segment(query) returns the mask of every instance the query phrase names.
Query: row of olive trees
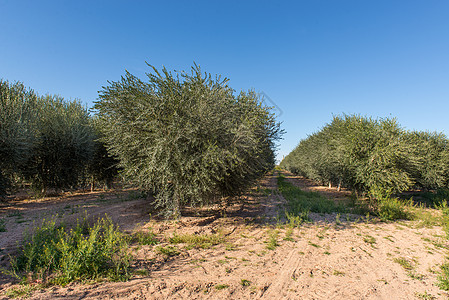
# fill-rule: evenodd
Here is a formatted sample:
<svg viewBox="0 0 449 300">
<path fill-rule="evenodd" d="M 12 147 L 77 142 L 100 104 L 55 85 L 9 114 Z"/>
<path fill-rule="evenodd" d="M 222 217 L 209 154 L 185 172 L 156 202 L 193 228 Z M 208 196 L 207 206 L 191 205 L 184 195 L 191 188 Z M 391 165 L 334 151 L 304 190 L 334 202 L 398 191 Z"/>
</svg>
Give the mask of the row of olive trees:
<svg viewBox="0 0 449 300">
<path fill-rule="evenodd" d="M 203 74 L 196 64 L 190 73 L 182 72 L 169 72 L 165 68 L 160 71 L 154 68 L 145 82 L 128 73 L 118 82 L 112 82 L 100 92 L 100 98 L 95 107 L 98 111 L 103 139 L 111 153 L 119 159 L 123 174 L 145 190 L 155 193 L 157 205 L 163 207 L 170 215 L 179 216 L 181 207 L 185 205 L 204 205 L 220 199 L 229 199 L 240 194 L 268 171 L 275 167 L 274 144 L 279 138 L 282 132 L 269 108 L 263 106 L 254 92 L 243 92 L 236 96 L 227 83 L 227 79 L 213 78 L 208 74 Z"/>
<path fill-rule="evenodd" d="M 98 140 L 100 132 L 95 126 L 96 122 L 89 114 L 86 108 L 77 101 L 66 101 L 60 97 L 54 96 L 39 96 L 32 90 L 26 88 L 21 82 L 11 83 L 0 79 L 0 196 L 5 196 L 10 189 L 19 184 L 28 183 L 35 189 L 45 193 L 48 188 L 63 189 L 78 186 L 83 178 L 89 177 L 98 180 L 109 181 L 117 172 L 112 158 L 108 156 L 103 144 Z"/>
<path fill-rule="evenodd" d="M 378 198 L 414 187 L 429 189 L 448 187 L 449 183 L 449 141 L 445 135 L 436 133 L 409 131 L 403 130 L 394 119 L 374 119 L 353 115 L 335 116 L 332 122 L 316 133 L 311 135 L 300 143 L 281 163 L 281 167 L 325 184 L 326 183 L 347 187 L 359 192 L 365 193 L 372 198 Z"/>
</svg>

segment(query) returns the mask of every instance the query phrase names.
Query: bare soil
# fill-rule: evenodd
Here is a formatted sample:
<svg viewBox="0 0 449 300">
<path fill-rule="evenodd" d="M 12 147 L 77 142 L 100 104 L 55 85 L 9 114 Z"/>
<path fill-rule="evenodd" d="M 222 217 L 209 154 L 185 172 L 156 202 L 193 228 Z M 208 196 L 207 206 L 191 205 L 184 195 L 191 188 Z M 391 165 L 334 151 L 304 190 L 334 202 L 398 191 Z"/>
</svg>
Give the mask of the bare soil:
<svg viewBox="0 0 449 300">
<path fill-rule="evenodd" d="M 415 221 L 405 221 L 386 223 L 368 220 L 362 216 L 329 214 L 311 214 L 312 222 L 304 224 L 290 232 L 288 227 L 281 224 L 280 214 L 286 202 L 277 190 L 275 174 L 268 176 L 239 203 L 223 209 L 219 207 L 191 208 L 183 210 L 183 217 L 176 221 L 168 221 L 155 217 L 151 207 L 151 199 L 143 199 L 133 190 L 71 194 L 55 198 L 11 200 L 0 207 L 0 219 L 5 220 L 6 232 L 0 232 L 0 267 L 8 268 L 8 254 L 13 254 L 25 229 L 42 220 L 57 215 L 56 219 L 70 224 L 87 214 L 91 219 L 107 215 L 126 232 L 153 230 L 162 246 L 168 244 L 168 237 L 174 233 L 203 234 L 222 233 L 225 238 L 225 242 L 207 249 L 190 249 L 184 245 L 176 245 L 181 252 L 178 256 L 167 257 L 154 251 L 156 246 L 132 246 L 131 250 L 135 254 L 134 269 L 139 270 L 128 282 L 73 283 L 63 287 L 58 286 L 34 291 L 29 299 L 282 299 L 418 299 L 426 296 L 430 299 L 447 299 L 448 295 L 436 286 L 437 272 L 447 253 L 447 245 L 440 227 L 419 227 Z M 320 187 L 305 179 L 284 173 L 291 182 L 305 189 L 317 191 L 332 199 L 343 200 L 350 194 L 346 191 L 339 192 L 335 189 Z M 18 286 L 17 281 L 5 275 L 0 275 L 0 299 L 7 299 L 5 291 Z M 413 271 L 406 271 L 395 259 L 406 259 L 416 267 Z M 270 235 L 275 236 L 279 245 L 272 250 L 267 248 Z"/>
</svg>

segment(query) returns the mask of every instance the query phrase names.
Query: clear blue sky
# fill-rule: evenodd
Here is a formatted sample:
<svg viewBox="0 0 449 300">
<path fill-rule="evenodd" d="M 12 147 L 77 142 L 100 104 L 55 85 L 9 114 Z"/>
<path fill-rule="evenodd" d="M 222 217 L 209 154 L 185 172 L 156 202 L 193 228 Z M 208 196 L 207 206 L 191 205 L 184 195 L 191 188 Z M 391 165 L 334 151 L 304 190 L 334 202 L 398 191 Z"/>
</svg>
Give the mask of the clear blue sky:
<svg viewBox="0 0 449 300">
<path fill-rule="evenodd" d="M 164 65 L 169 69 L 188 70 L 195 60 L 208 73 L 221 74 L 229 78 L 231 86 L 238 90 L 251 88 L 266 93 L 283 112 L 279 119 L 287 133 L 280 145 L 279 158 L 289 153 L 299 141 L 331 120 L 333 114 L 354 113 L 376 117 L 397 117 L 400 124 L 408 129 L 439 131 L 449 135 L 449 0 L 410 1 L 316 0 L 302 1 L 94 1 L 71 1 L 65 0 L 43 1 L 0 0 L 0 78 L 12 81 L 21 81 L 41 94 L 58 94 L 68 99 L 79 99 L 89 107 L 97 99 L 99 90 L 110 81 L 119 80 L 125 69 L 142 78 L 147 70 L 145 60 L 159 68 Z"/>
</svg>

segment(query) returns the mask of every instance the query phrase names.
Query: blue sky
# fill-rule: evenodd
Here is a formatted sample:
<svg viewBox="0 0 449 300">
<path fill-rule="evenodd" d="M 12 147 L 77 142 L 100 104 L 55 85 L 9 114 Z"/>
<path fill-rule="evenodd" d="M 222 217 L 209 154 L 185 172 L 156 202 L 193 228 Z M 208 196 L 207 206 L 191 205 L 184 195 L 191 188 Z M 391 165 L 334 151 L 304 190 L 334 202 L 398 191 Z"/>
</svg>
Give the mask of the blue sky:
<svg viewBox="0 0 449 300">
<path fill-rule="evenodd" d="M 159 68 L 165 66 L 169 69 L 188 70 L 194 61 L 206 72 L 227 76 L 233 89 L 254 89 L 269 96 L 283 112 L 279 118 L 286 133 L 280 144 L 278 157 L 288 154 L 302 138 L 318 130 L 334 116 L 343 113 L 355 113 L 375 117 L 396 117 L 401 125 L 407 129 L 438 131 L 449 135 L 449 1 L 378 1 L 349 0 L 269 1 L 72 1 L 65 0 L 41 1 L 0 0 L 0 78 L 12 81 L 21 81 L 41 94 L 58 94 L 68 99 L 79 99 L 89 107 L 97 99 L 99 90 L 110 81 L 117 81 L 126 70 L 142 78 L 148 70 L 145 60 Z"/>
</svg>

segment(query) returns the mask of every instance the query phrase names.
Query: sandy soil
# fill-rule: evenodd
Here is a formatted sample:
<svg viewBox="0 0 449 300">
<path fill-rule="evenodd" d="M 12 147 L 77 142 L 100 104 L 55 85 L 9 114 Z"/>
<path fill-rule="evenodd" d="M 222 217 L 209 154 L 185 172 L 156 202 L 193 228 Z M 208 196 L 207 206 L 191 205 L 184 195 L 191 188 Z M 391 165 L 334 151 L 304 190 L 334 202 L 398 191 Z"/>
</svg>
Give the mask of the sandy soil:
<svg viewBox="0 0 449 300">
<path fill-rule="evenodd" d="M 135 275 L 129 282 L 107 282 L 92 284 L 74 283 L 64 287 L 55 287 L 34 291 L 30 299 L 272 299 L 418 299 L 430 294 L 437 299 L 447 299 L 447 294 L 436 286 L 438 266 L 443 262 L 448 246 L 439 227 L 428 228 L 416 226 L 417 222 L 405 221 L 390 223 L 382 223 L 352 215 L 328 215 L 312 214 L 313 223 L 304 224 L 290 232 L 286 226 L 279 226 L 278 217 L 286 201 L 276 190 L 276 176 L 270 175 L 259 186 L 244 198 L 244 204 L 236 204 L 227 208 L 225 213 L 218 208 L 186 209 L 179 221 L 163 221 L 150 216 L 151 210 L 148 199 L 140 199 L 135 191 L 100 192 L 34 200 L 20 200 L 12 201 L 0 207 L 0 218 L 6 220 L 7 232 L 0 232 L 0 261 L 3 268 L 8 264 L 8 254 L 13 252 L 25 228 L 42 219 L 59 213 L 60 219 L 70 223 L 83 216 L 85 210 L 92 217 L 106 214 L 126 232 L 138 230 L 153 230 L 163 245 L 167 244 L 167 238 L 174 232 L 196 234 L 221 232 L 225 237 L 226 241 L 209 249 L 186 249 L 185 245 L 177 245 L 181 252 L 178 256 L 168 258 L 154 251 L 154 246 L 134 246 L 135 259 L 134 268 L 141 270 L 140 275 Z M 345 199 L 349 192 L 314 186 L 312 182 L 285 173 L 292 182 L 307 189 L 316 190 L 331 198 Z M 3 274 L 0 278 L 0 299 L 7 299 L 4 292 L 16 283 Z M 407 271 L 394 260 L 399 258 L 405 259 L 415 266 L 414 271 Z M 279 246 L 272 250 L 267 249 L 267 241 L 272 234 L 277 236 Z"/>
</svg>

